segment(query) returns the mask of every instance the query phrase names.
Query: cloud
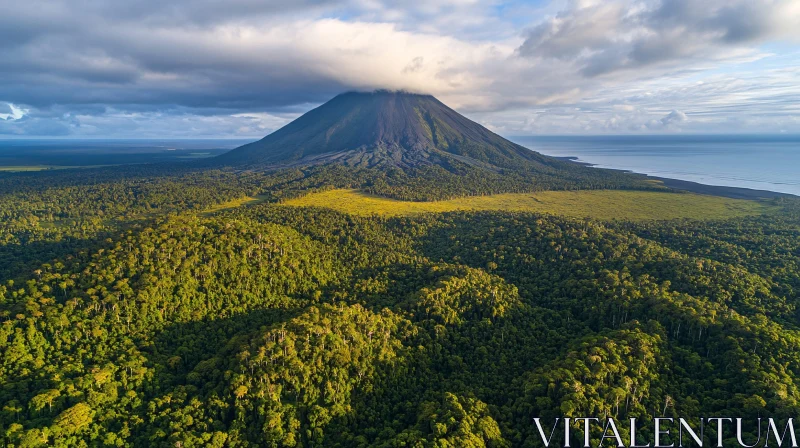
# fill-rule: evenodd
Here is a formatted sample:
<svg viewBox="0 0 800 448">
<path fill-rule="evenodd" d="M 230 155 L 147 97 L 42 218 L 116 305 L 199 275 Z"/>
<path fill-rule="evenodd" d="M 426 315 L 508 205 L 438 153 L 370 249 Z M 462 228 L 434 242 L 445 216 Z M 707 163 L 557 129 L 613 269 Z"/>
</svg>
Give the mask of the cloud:
<svg viewBox="0 0 800 448">
<path fill-rule="evenodd" d="M 609 1 L 573 0 L 567 9 L 531 28 L 524 43 L 517 49 L 522 56 L 536 58 L 554 58 L 571 61 L 583 75 L 589 77 L 660 64 L 676 66 L 700 61 L 722 60 L 741 53 L 744 45 L 752 45 L 772 39 L 800 39 L 800 6 L 796 0 L 643 0 L 613 0 Z"/>
<path fill-rule="evenodd" d="M 0 103 L 0 119 L 7 120 L 18 120 L 22 118 L 26 115 L 28 111 L 20 108 L 10 103 Z"/>
<path fill-rule="evenodd" d="M 490 46 L 469 44 L 449 37 L 401 31 L 394 24 L 341 21 L 337 19 L 319 19 L 270 24 L 263 26 L 222 24 L 205 28 L 150 28 L 134 24 L 113 24 L 113 30 L 103 23 L 86 26 L 84 33 L 56 39 L 42 38 L 18 47 L 0 49 L 0 71 L 6 75 L 0 90 L 0 99 L 43 107 L 56 104 L 129 104 L 178 105 L 194 107 L 219 107 L 241 110 L 276 107 L 321 101 L 346 89 L 395 88 L 442 93 L 459 88 L 469 88 L 481 83 L 469 68 L 494 56 Z"/>
<path fill-rule="evenodd" d="M 405 74 L 418 72 L 423 69 L 424 58 L 420 56 L 413 58 L 413 60 L 401 71 Z"/>
<path fill-rule="evenodd" d="M 688 119 L 687 115 L 683 112 L 674 110 L 665 116 L 660 120 L 661 124 L 665 126 L 669 126 L 673 124 L 680 123 L 687 121 Z"/>
<path fill-rule="evenodd" d="M 66 136 L 72 134 L 70 124 L 57 120 L 33 118 L 25 117 L 25 118 L 14 120 L 10 119 L 0 120 L 0 135 L 11 136 Z"/>
<path fill-rule="evenodd" d="M 768 49 L 763 46 L 797 39 L 800 0 L 705 1 L 673 0 L 579 0 L 538 4 L 525 1 L 433 0 L 427 2 L 368 0 L 233 0 L 224 3 L 208 0 L 143 1 L 122 3 L 93 0 L 50 0 L 46 2 L 0 2 L 0 100 L 26 109 L 26 123 L 6 124 L 5 133 L 43 132 L 47 127 L 33 123 L 51 121 L 55 132 L 77 135 L 196 135 L 257 136 L 343 91 L 388 88 L 431 93 L 470 116 L 507 133 L 534 132 L 636 132 L 680 109 L 693 118 L 679 127 L 722 126 L 743 107 L 751 107 L 745 121 L 756 127 L 767 109 L 784 129 L 797 129 L 791 102 L 798 92 L 798 71 L 779 71 L 797 64 L 791 49 Z M 755 67 L 783 57 L 786 61 L 769 68 Z M 748 73 L 748 79 L 718 75 L 726 72 Z M 728 106 L 727 113 L 713 98 Z"/>
</svg>

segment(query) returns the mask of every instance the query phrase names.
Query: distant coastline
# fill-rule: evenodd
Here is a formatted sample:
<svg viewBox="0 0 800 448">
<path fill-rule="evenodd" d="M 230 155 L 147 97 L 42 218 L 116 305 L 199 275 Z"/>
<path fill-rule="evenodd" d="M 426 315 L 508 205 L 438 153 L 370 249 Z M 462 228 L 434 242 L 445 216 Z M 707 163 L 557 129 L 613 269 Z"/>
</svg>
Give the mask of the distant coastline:
<svg viewBox="0 0 800 448">
<path fill-rule="evenodd" d="M 609 168 L 600 168 L 637 174 L 645 176 L 650 179 L 659 181 L 665 186 L 672 189 L 700 194 L 710 195 L 736 199 L 771 199 L 785 197 L 798 198 L 799 196 L 787 193 L 741 187 L 721 186 L 711 185 L 665 177 L 653 176 L 643 173 L 637 173 L 629 170 L 625 170 Z M 580 161 L 578 157 L 574 156 L 555 156 L 554 158 L 584 166 L 593 167 L 598 166 L 596 164 Z"/>
<path fill-rule="evenodd" d="M 511 137 L 513 141 L 536 152 L 587 166 L 631 172 L 649 176 L 652 180 L 670 179 L 664 182 L 678 189 L 736 197 L 800 197 L 800 176 L 796 168 L 800 163 L 800 135 L 788 134 L 761 134 L 709 135 L 671 134 L 667 135 L 570 135 L 552 136 L 540 135 Z"/>
</svg>

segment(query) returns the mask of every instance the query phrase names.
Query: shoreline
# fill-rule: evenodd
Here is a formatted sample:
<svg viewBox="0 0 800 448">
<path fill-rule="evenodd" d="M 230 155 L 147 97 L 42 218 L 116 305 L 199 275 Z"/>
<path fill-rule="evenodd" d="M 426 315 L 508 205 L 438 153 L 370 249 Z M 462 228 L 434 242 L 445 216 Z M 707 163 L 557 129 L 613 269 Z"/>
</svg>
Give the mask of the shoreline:
<svg viewBox="0 0 800 448">
<path fill-rule="evenodd" d="M 745 199 L 750 200 L 784 198 L 799 198 L 800 196 L 786 193 L 742 187 L 720 186 L 704 184 L 696 182 L 664 177 L 654 176 L 622 169 L 606 168 L 601 168 L 644 176 L 648 179 L 657 180 L 666 187 L 674 190 L 685 191 L 693 193 L 700 194 L 724 197 L 734 199 Z M 561 156 L 554 158 L 583 166 L 592 167 L 598 166 L 595 164 L 579 161 L 577 156 Z"/>
</svg>

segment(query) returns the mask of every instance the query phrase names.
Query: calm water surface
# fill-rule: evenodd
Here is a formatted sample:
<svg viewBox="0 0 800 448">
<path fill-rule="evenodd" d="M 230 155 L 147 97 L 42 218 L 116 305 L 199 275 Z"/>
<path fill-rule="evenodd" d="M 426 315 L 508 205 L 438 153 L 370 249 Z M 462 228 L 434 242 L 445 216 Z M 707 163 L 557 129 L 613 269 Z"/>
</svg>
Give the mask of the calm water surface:
<svg viewBox="0 0 800 448">
<path fill-rule="evenodd" d="M 760 135 L 756 136 L 594 136 L 558 137 L 517 137 L 511 139 L 529 148 L 551 156 L 570 157 L 605 168 L 623 169 L 645 174 L 697 182 L 713 185 L 741 187 L 782 192 L 800 195 L 800 135 Z"/>
</svg>

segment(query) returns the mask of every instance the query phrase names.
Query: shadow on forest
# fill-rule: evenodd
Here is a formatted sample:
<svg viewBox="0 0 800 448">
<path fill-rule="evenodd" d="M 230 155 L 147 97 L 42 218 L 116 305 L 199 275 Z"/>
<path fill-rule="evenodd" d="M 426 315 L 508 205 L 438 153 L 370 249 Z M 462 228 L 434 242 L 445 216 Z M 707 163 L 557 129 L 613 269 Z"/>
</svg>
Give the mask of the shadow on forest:
<svg viewBox="0 0 800 448">
<path fill-rule="evenodd" d="M 35 241 L 24 244 L 16 244 L 0 245 L 0 284 L 10 279 L 18 280 L 33 277 L 34 271 L 46 263 L 53 263 L 57 261 L 65 262 L 67 257 L 85 257 L 88 262 L 88 257 L 97 252 L 97 250 L 108 245 L 105 240 L 109 235 L 101 234 L 93 237 L 84 239 L 74 238 L 65 238 L 60 241 Z"/>
<path fill-rule="evenodd" d="M 303 312 L 305 308 L 280 309 L 274 308 L 256 310 L 221 319 L 205 318 L 200 320 L 175 324 L 168 326 L 155 336 L 152 345 L 144 349 L 151 363 L 156 369 L 156 384 L 173 386 L 185 383 L 185 377 L 200 362 L 219 355 L 225 348 L 240 338 L 246 337 L 266 326 L 287 322 Z"/>
<path fill-rule="evenodd" d="M 447 275 L 440 264 L 423 262 L 416 264 L 403 263 L 382 265 L 374 267 L 354 269 L 353 273 L 356 301 L 374 312 L 378 312 L 383 308 L 388 308 L 397 313 L 402 313 L 402 305 L 410 299 L 412 295 L 423 287 L 435 284 L 437 279 Z M 367 283 L 373 280 L 385 280 L 385 287 L 370 288 Z"/>
</svg>

